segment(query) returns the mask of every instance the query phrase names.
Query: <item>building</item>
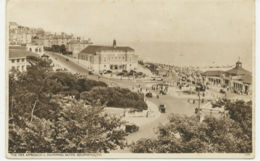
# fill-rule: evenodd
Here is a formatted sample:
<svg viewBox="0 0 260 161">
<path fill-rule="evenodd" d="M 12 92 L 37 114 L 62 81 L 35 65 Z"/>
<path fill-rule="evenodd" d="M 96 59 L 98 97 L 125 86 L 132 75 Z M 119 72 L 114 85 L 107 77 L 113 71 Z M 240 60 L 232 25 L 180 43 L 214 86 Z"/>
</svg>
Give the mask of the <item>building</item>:
<svg viewBox="0 0 260 161">
<path fill-rule="evenodd" d="M 207 71 L 203 73 L 202 73 L 204 84 L 210 87 L 211 87 L 219 89 L 219 88 L 223 88 L 229 91 L 241 94 L 251 94 L 252 90 L 251 88 L 252 84 L 252 73 L 246 70 L 242 67 L 242 63 L 239 61 L 237 61 L 235 67 L 229 70 L 223 71 L 217 70 L 211 71 Z"/>
<path fill-rule="evenodd" d="M 26 71 L 28 66 L 30 65 L 28 61 L 28 57 L 31 56 L 38 56 L 32 52 L 26 51 L 26 47 L 16 46 L 12 46 L 10 47 L 9 48 L 9 72 L 11 72 L 13 70 L 17 70 L 21 72 L 22 72 Z"/>
<path fill-rule="evenodd" d="M 41 56 L 44 54 L 44 50 L 43 45 L 33 44 L 28 44 L 27 43 L 26 48 L 27 51 L 35 53 Z"/>
<path fill-rule="evenodd" d="M 72 53 L 73 58 L 78 58 L 78 54 L 89 45 L 92 44 L 89 40 L 82 40 L 78 39 L 76 40 L 72 40 L 68 43 L 67 48 L 68 51 Z"/>
<path fill-rule="evenodd" d="M 252 91 L 251 87 L 252 83 L 252 73 L 246 70 L 242 67 L 242 64 L 239 60 L 236 64 L 235 68 L 231 69 L 227 71 L 226 70 L 225 76 L 226 76 L 224 80 L 225 86 L 228 86 L 232 88 L 230 89 L 237 93 L 243 93 L 250 94 Z"/>
<path fill-rule="evenodd" d="M 31 43 L 33 34 L 30 28 L 28 27 L 21 26 L 14 22 L 9 22 L 9 43 L 12 45 L 21 45 L 29 43 Z"/>
<path fill-rule="evenodd" d="M 53 36 L 52 45 L 59 45 L 59 46 L 63 45 L 67 46 L 67 45 L 70 41 L 74 39 L 73 35 L 69 35 L 62 32 L 60 35 L 56 34 Z"/>
<path fill-rule="evenodd" d="M 101 73 L 106 71 L 119 72 L 125 70 L 127 71 L 136 70 L 138 61 L 138 57 L 139 56 L 135 55 L 135 50 L 130 47 L 118 46 L 116 45 L 116 41 L 114 40 L 112 46 L 91 45 L 90 45 L 81 51 L 78 55 L 78 59 L 79 63 L 84 64 L 88 69 L 93 71 L 97 73 Z"/>
</svg>

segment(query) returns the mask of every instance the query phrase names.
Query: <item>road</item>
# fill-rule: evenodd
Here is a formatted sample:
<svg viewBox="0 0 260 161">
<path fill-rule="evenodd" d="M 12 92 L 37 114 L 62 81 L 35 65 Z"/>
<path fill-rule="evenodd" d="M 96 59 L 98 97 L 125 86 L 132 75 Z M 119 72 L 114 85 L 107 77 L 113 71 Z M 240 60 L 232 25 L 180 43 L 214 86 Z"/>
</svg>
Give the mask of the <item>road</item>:
<svg viewBox="0 0 260 161">
<path fill-rule="evenodd" d="M 121 80 L 109 78 L 104 77 L 95 75 L 93 74 L 89 74 L 89 70 L 88 70 L 80 65 L 72 61 L 67 61 L 65 57 L 62 55 L 58 53 L 51 52 L 47 52 L 46 54 L 62 64 L 65 64 L 66 68 L 70 69 L 70 70 L 80 74 L 87 75 L 87 78 L 91 79 L 105 82 L 109 85 L 118 86 L 125 88 L 131 88 L 133 86 L 134 82 L 131 80 Z"/>
<path fill-rule="evenodd" d="M 166 105 L 166 113 L 162 114 L 156 119 L 151 122 L 139 127 L 139 131 L 131 134 L 127 136 L 127 142 L 130 143 L 134 141 L 136 141 L 141 138 L 152 138 L 156 137 L 156 133 L 155 132 L 158 127 L 162 124 L 167 123 L 169 115 L 172 114 L 178 114 L 190 116 L 194 114 L 194 110 L 197 105 L 195 104 L 191 104 L 187 102 L 187 99 L 183 98 L 178 98 L 173 96 L 167 95 L 163 95 L 158 99 L 154 97 L 152 98 L 146 98 L 148 99 L 152 102 L 158 106 L 162 104 Z M 93 79 L 103 81 L 109 84 L 110 83 L 112 82 L 118 86 L 131 89 L 134 86 L 140 85 L 143 89 L 147 88 L 147 83 L 141 82 L 135 82 L 132 80 L 126 80 L 112 79 L 103 77 L 99 77 L 95 75 L 90 75 L 88 74 L 88 70 L 75 63 L 71 61 L 66 61 L 66 60 L 62 55 L 54 53 L 48 53 L 49 56 L 56 57 L 58 62 L 59 61 L 66 64 L 66 67 L 78 73 L 85 74 L 86 74 L 89 79 Z"/>
</svg>

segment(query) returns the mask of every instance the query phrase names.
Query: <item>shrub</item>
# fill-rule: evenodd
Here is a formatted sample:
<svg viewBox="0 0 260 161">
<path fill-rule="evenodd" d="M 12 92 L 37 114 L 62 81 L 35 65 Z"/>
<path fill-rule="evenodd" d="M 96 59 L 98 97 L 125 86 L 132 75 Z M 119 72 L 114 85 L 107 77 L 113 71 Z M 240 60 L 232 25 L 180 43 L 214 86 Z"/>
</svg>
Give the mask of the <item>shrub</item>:
<svg viewBox="0 0 260 161">
<path fill-rule="evenodd" d="M 144 96 L 140 94 L 133 92 L 128 89 L 115 87 L 96 87 L 92 89 L 92 90 L 84 92 L 81 93 L 80 98 L 87 101 L 92 103 L 93 104 L 98 104 L 105 105 L 109 107 L 117 107 L 128 108 L 130 107 L 135 108 L 141 110 L 146 110 L 147 108 L 147 106 L 145 102 L 144 101 Z"/>
</svg>

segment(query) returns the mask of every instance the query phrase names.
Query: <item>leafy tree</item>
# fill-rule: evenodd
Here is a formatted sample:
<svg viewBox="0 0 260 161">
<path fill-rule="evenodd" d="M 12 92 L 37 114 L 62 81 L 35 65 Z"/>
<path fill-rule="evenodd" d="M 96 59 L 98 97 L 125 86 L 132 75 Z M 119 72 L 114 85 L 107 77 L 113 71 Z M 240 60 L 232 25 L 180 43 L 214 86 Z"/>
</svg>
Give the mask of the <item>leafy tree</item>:
<svg viewBox="0 0 260 161">
<path fill-rule="evenodd" d="M 140 94 L 133 92 L 128 89 L 121 88 L 115 87 L 95 87 L 90 90 L 91 91 L 83 92 L 81 93 L 80 98 L 93 105 L 99 104 L 108 106 L 109 107 L 114 107 L 127 108 L 131 107 L 141 111 L 147 109 L 147 105 L 144 101 L 144 96 Z"/>
<path fill-rule="evenodd" d="M 252 106 L 250 102 L 247 103 L 239 101 L 237 102 L 232 102 L 228 101 L 224 103 L 230 106 L 226 106 L 230 114 L 230 118 L 220 119 L 212 117 L 206 117 L 202 123 L 199 122 L 196 117 L 189 117 L 185 116 L 173 115 L 169 118 L 169 123 L 165 125 L 158 128 L 157 139 L 142 139 L 131 145 L 132 152 L 139 153 L 252 153 L 252 115 L 251 106 Z"/>
<path fill-rule="evenodd" d="M 126 134 L 121 127 L 123 123 L 119 118 L 111 117 L 102 113 L 102 107 L 86 107 L 81 103 L 72 99 L 55 97 L 52 101 L 58 102 L 61 108 L 59 112 L 56 112 L 56 115 L 54 119 L 48 119 L 35 117 L 33 121 L 25 121 L 25 125 L 20 127 L 15 123 L 10 124 L 9 131 L 9 152 L 35 152 L 40 153 L 38 152 L 73 153 L 86 153 L 105 152 L 105 153 L 118 148 L 123 148 L 125 145 L 125 138 Z M 71 102 L 69 104 L 65 102 Z"/>
<path fill-rule="evenodd" d="M 66 48 L 64 44 L 63 43 L 60 47 L 60 51 L 62 54 L 66 54 Z"/>
<path fill-rule="evenodd" d="M 86 106 L 80 101 L 76 100 L 72 97 L 74 93 L 73 90 L 78 91 L 82 86 L 77 84 L 79 80 L 69 74 L 54 73 L 51 69 L 50 62 L 42 60 L 38 57 L 29 59 L 31 65 L 25 73 L 13 72 L 9 77 L 9 148 L 9 152 L 12 153 L 38 152 L 36 153 L 51 152 L 99 152 L 108 152 L 119 147 L 123 148 L 125 146 L 124 141 L 125 132 L 120 128 L 123 124 L 119 118 L 115 118 L 104 114 L 101 106 Z M 90 81 L 90 86 L 85 79 L 84 84 L 84 88 L 91 89 L 91 85 L 97 85 L 101 84 L 105 87 L 105 83 Z M 64 92 L 68 92 L 69 97 L 65 97 Z"/>
</svg>

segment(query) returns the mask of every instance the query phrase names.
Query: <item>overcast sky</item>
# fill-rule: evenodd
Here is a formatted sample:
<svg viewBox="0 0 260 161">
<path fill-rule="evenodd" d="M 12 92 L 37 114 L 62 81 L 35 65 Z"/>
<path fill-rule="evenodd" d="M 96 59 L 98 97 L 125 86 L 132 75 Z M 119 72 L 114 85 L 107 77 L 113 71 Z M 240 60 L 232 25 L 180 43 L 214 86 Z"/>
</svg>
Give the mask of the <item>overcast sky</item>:
<svg viewBox="0 0 260 161">
<path fill-rule="evenodd" d="M 249 0 L 153 0 L 117 0 L 27 0 L 10 0 L 8 4 L 8 17 L 10 21 L 15 21 L 21 24 L 29 26 L 42 27 L 50 31 L 74 33 L 86 36 L 98 41 L 104 41 L 116 38 L 123 41 L 160 41 L 203 42 L 207 41 L 228 42 L 247 42 L 252 38 L 250 22 L 250 14 L 252 14 Z"/>
<path fill-rule="evenodd" d="M 222 59 L 226 63 L 233 64 L 240 56 L 250 69 L 252 62 L 251 60 L 253 31 L 252 23 L 254 19 L 252 3 L 252 0 L 10 0 L 7 4 L 7 14 L 9 21 L 15 21 L 19 24 L 31 27 L 41 27 L 47 31 L 72 33 L 87 38 L 91 38 L 94 43 L 99 43 L 111 44 L 113 39 L 117 40 L 118 44 L 124 44 L 140 42 L 166 42 L 176 46 L 174 50 L 180 53 L 173 52 L 170 48 L 164 51 L 172 54 L 172 58 L 177 62 L 176 54 L 182 53 L 189 56 L 195 52 L 199 55 L 201 54 L 201 61 L 213 61 L 219 59 L 220 61 L 215 63 L 222 63 Z M 181 47 L 175 45 L 179 43 L 191 43 L 193 46 L 185 45 Z M 194 46 L 194 43 L 209 44 L 211 45 L 202 45 Z M 156 50 L 155 46 L 151 46 L 151 52 Z M 141 50 L 146 51 L 146 47 L 140 47 Z M 137 53 L 144 54 L 149 57 L 149 53 Z M 194 58 L 197 54 L 193 54 Z M 204 60 L 203 57 L 208 57 Z"/>
</svg>

